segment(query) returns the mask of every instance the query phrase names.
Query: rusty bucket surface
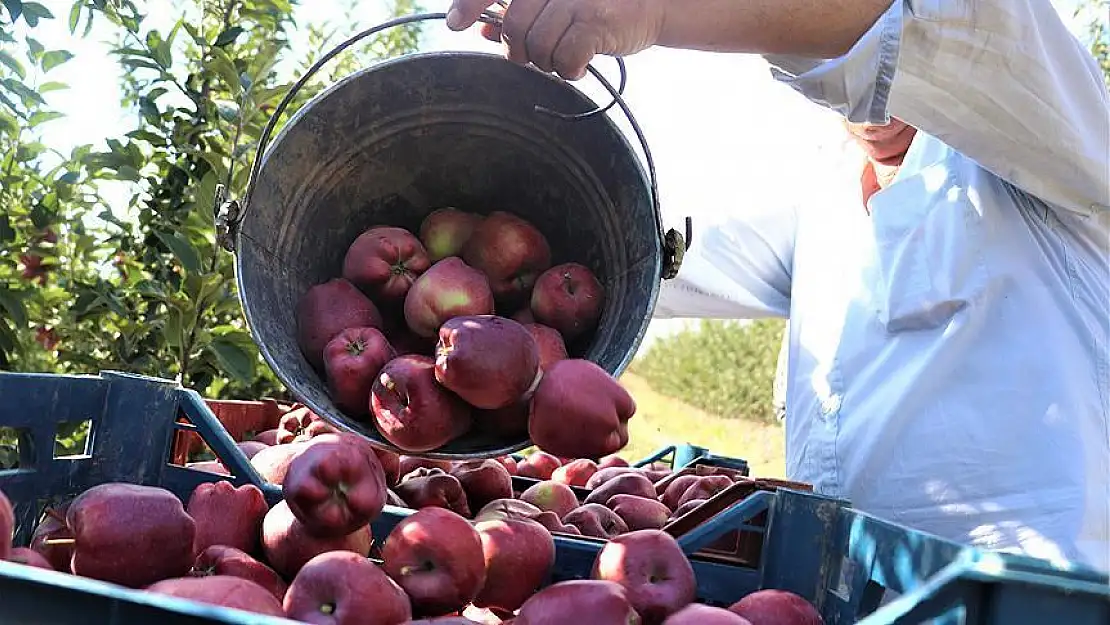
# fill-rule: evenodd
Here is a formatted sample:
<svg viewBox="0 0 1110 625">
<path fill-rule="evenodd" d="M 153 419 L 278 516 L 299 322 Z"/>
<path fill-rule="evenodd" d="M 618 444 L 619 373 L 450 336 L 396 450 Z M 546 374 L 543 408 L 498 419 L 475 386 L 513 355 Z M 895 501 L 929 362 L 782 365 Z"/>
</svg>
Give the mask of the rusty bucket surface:
<svg viewBox="0 0 1110 625">
<path fill-rule="evenodd" d="M 326 382 L 298 350 L 294 312 L 299 298 L 312 286 L 339 275 L 348 245 L 367 228 L 384 223 L 416 231 L 424 217 L 438 207 L 451 206 L 484 214 L 500 209 L 531 221 L 549 239 L 554 263 L 577 261 L 593 269 L 606 289 L 606 302 L 597 331 L 587 345 L 568 345 L 572 357 L 588 358 L 618 376 L 633 358 L 650 320 L 665 267 L 660 221 L 652 183 L 632 146 L 606 113 L 576 120 L 538 113 L 537 105 L 569 113 L 596 110 L 598 105 L 576 88 L 553 76 L 512 63 L 497 55 L 473 52 L 435 52 L 409 55 L 379 63 L 341 80 L 297 111 L 266 150 L 231 236 L 241 301 L 252 336 L 275 373 L 297 398 L 336 426 L 367 436 L 377 446 L 394 450 L 369 421 L 349 417 L 331 401 Z M 530 446 L 528 438 L 499 439 L 473 433 L 424 456 L 444 458 L 491 457 Z"/>
</svg>

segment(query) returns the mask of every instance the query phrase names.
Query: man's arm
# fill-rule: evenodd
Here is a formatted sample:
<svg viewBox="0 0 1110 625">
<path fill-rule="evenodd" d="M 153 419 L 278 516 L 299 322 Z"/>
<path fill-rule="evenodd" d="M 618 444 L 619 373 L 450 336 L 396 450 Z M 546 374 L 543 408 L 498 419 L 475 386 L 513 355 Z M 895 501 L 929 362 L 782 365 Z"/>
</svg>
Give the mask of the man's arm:
<svg viewBox="0 0 1110 625">
<path fill-rule="evenodd" d="M 854 122 L 882 123 L 895 116 L 944 142 L 1009 183 L 1051 204 L 1085 217 L 1110 209 L 1110 100 L 1098 65 L 1082 44 L 1074 38 L 1048 0 L 996 0 L 960 1 L 896 0 L 846 55 L 827 61 L 791 56 L 767 56 L 776 77 L 813 101 L 838 111 Z"/>
<path fill-rule="evenodd" d="M 675 318 L 743 318 L 786 317 L 789 313 L 792 265 L 796 223 L 794 209 L 788 209 L 731 219 L 696 232 L 677 277 L 663 282 L 654 317 L 662 319 Z"/>
</svg>

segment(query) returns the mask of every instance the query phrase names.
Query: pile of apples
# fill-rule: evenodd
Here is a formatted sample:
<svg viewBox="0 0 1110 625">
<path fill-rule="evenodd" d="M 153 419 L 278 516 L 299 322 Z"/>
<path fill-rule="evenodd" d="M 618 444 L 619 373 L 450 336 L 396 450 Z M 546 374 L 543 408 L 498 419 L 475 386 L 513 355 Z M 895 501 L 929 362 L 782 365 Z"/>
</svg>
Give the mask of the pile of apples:
<svg viewBox="0 0 1110 625">
<path fill-rule="evenodd" d="M 567 343 L 586 345 L 596 329 L 605 299 L 604 289 L 591 269 L 576 262 L 553 264 L 549 244 L 541 232 L 523 218 L 500 210 L 484 216 L 448 207 L 429 213 L 416 234 L 400 227 L 375 226 L 359 235 L 346 252 L 341 275 L 310 288 L 297 303 L 296 315 L 298 344 L 305 358 L 325 379 L 333 401 L 347 416 L 373 423 L 384 438 L 406 453 L 428 453 L 472 432 L 501 440 L 519 440 L 527 433 L 536 444 L 558 455 L 602 456 L 627 445 L 627 421 L 636 410 L 632 398 L 607 372 L 588 360 L 569 358 Z"/>
<path fill-rule="evenodd" d="M 11 503 L 0 492 L 0 558 L 175 597 L 310 623 L 338 625 L 395 625 L 423 623 L 550 625 L 589 623 L 596 625 L 819 625 L 822 618 L 801 596 L 777 590 L 759 590 L 726 609 L 697 603 L 694 570 L 673 537 L 659 529 L 631 530 L 608 540 L 597 556 L 588 578 L 542 586 L 552 573 L 556 555 L 552 533 L 530 512 L 515 508 L 504 495 L 509 473 L 502 463 L 492 460 L 454 464 L 450 469 L 418 467 L 400 479 L 401 457 L 372 448 L 363 437 L 325 432 L 306 439 L 283 473 L 283 500 L 268 510 L 262 491 L 253 485 L 236 487 L 224 481 L 199 485 L 184 504 L 172 493 L 161 488 L 120 483 L 99 484 L 46 513 L 27 548 L 11 548 L 13 517 Z M 370 526 L 396 494 L 416 510 L 384 536 L 372 536 Z M 492 475 L 502 476 L 494 489 Z"/>
</svg>

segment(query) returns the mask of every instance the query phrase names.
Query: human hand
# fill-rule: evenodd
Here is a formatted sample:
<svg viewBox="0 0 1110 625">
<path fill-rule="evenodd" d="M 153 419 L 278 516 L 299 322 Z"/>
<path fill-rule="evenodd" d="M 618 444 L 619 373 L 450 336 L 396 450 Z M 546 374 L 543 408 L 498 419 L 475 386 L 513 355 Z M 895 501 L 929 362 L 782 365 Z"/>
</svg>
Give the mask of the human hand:
<svg viewBox="0 0 1110 625">
<path fill-rule="evenodd" d="M 566 80 L 578 80 L 585 76 L 587 66 L 595 55 L 627 56 L 656 44 L 665 20 L 665 0 L 513 0 L 503 14 L 501 31 L 483 24 L 482 35 L 494 40 L 505 40 L 509 60 L 522 64 L 531 63 L 544 72 L 556 72 Z M 494 3 L 490 0 L 453 0 L 447 16 L 448 27 L 457 32 L 473 26 L 484 10 Z"/>
</svg>

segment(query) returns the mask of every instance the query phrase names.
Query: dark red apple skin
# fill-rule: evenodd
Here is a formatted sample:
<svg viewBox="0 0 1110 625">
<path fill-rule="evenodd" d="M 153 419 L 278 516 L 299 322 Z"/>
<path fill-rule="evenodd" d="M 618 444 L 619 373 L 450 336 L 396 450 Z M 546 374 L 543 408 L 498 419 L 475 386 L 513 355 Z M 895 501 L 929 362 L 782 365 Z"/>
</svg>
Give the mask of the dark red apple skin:
<svg viewBox="0 0 1110 625">
<path fill-rule="evenodd" d="M 595 503 L 604 504 L 613 496 L 619 494 L 629 494 L 653 499 L 655 495 L 654 485 L 644 476 L 639 473 L 628 473 L 619 475 L 595 488 L 586 498 L 585 503 Z"/>
<path fill-rule="evenodd" d="M 369 229 L 360 235 L 350 246 L 344 260 L 343 277 L 372 297 L 388 303 L 403 300 L 415 280 L 430 267 L 431 263 L 422 244 L 413 234 L 401 228 L 384 226 Z"/>
<path fill-rule="evenodd" d="M 298 344 L 309 363 L 318 371 L 324 371 L 323 352 L 329 341 L 346 328 L 359 327 L 382 328 L 382 317 L 376 306 L 356 287 L 345 279 L 337 278 L 311 287 L 298 302 L 296 313 Z"/>
<path fill-rule="evenodd" d="M 555 547 L 553 538 L 548 530 L 535 521 L 515 518 L 481 522 L 474 525 L 481 538 L 486 566 L 486 581 L 483 588 L 473 602 L 474 606 L 506 612 L 514 612 L 536 591 L 548 576 L 555 561 Z"/>
<path fill-rule="evenodd" d="M 636 405 L 632 397 L 615 379 L 593 362 L 579 359 L 566 359 L 554 363 L 544 374 L 531 400 L 529 423 L 530 438 L 536 445 L 552 454 L 574 457 L 598 457 L 618 451 L 628 443 L 628 421 L 635 413 Z"/>
<path fill-rule="evenodd" d="M 475 598 L 485 582 L 485 561 L 480 535 L 465 518 L 447 509 L 436 507 L 428 507 L 420 510 L 402 520 L 390 533 L 386 540 L 382 553 L 384 571 L 405 590 L 412 602 L 414 614 L 424 616 L 438 616 L 460 611 Z"/>
<path fill-rule="evenodd" d="M 624 521 L 613 511 L 600 504 L 589 503 L 579 506 L 563 517 L 562 522 L 577 527 L 583 535 L 609 539 L 627 532 L 628 528 Z"/>
<path fill-rule="evenodd" d="M 462 255 L 467 264 L 483 272 L 487 276 L 496 301 L 508 305 L 525 303 L 539 275 L 551 267 L 551 254 L 548 242 L 535 226 L 520 217 L 501 211 L 494 211 L 478 224 L 464 248 Z"/>
<path fill-rule="evenodd" d="M 234 576 L 206 576 L 204 577 L 185 577 L 165 579 L 144 588 L 147 592 L 207 603 L 222 607 L 248 611 L 269 616 L 283 617 L 284 613 L 280 603 L 269 590 L 252 581 Z"/>
<path fill-rule="evenodd" d="M 262 521 L 269 509 L 262 491 L 251 483 L 236 487 L 226 480 L 198 485 L 189 498 L 186 511 L 195 523 L 194 553 L 198 553 L 213 545 L 225 545 L 250 553 L 257 552 L 259 545 L 259 537 Z"/>
<path fill-rule="evenodd" d="M 567 340 L 573 340 L 595 329 L 600 317 L 605 298 L 604 288 L 590 269 L 578 263 L 565 263 L 550 268 L 538 277 L 531 295 L 531 311 L 538 322 L 556 329 Z"/>
<path fill-rule="evenodd" d="M 754 625 L 752 622 L 725 609 L 696 603 L 686 607 L 667 618 L 662 625 Z M 785 623 L 782 625 L 790 625 Z"/>
<path fill-rule="evenodd" d="M 640 625 L 640 620 L 630 602 L 626 591 L 620 584 L 600 580 L 571 580 L 558 583 L 541 590 L 526 601 L 513 621 L 513 625 L 559 625 L 563 623 L 576 623 L 579 619 L 568 615 L 588 616 L 590 625 Z"/>
<path fill-rule="evenodd" d="M 394 349 L 380 331 L 374 328 L 349 328 L 340 333 L 327 344 L 324 352 L 326 377 L 331 397 L 338 407 L 348 414 L 355 416 L 364 416 L 370 413 L 370 393 L 375 380 L 384 365 L 396 356 Z"/>
<path fill-rule="evenodd" d="M 493 315 L 458 316 L 448 320 L 440 327 L 435 366 L 436 380 L 474 407 L 490 410 L 506 407 L 521 401 L 535 386 L 539 372 L 539 352 L 533 335 L 522 325 L 510 319 Z"/>
<path fill-rule="evenodd" d="M 350 534 L 378 518 L 384 508 L 387 488 L 385 473 L 372 447 L 359 437 L 347 434 L 327 434 L 314 439 L 303 452 L 291 461 L 283 486 L 284 499 L 291 511 L 312 535 L 324 538 L 339 538 Z"/>
<path fill-rule="evenodd" d="M 800 595 L 787 591 L 775 589 L 764 589 L 749 594 L 729 607 L 729 611 L 748 620 L 754 625 L 765 623 L 772 625 L 823 625 L 824 622 L 820 614 L 812 604 Z"/>
<path fill-rule="evenodd" d="M 55 570 L 48 560 L 37 552 L 27 547 L 12 548 L 6 560 L 12 562 L 28 566 L 50 570 Z"/>
<path fill-rule="evenodd" d="M 692 566 L 673 536 L 657 528 L 628 532 L 610 539 L 595 559 L 591 574 L 591 578 L 615 582 L 625 587 L 631 604 L 646 625 L 660 625 L 667 617 L 693 602 L 696 597 L 696 581 Z"/>
<path fill-rule="evenodd" d="M 376 564 L 364 556 L 347 552 L 330 552 L 320 554 L 305 563 L 291 583 L 283 602 L 286 617 L 303 622 L 333 625 L 399 625 L 408 623 L 412 616 L 410 602 L 404 591 Z"/>
<path fill-rule="evenodd" d="M 410 453 L 423 453 L 439 448 L 469 431 L 473 423 L 471 407 L 436 382 L 435 365 L 431 358 L 415 355 L 397 357 L 384 366 L 375 382 L 371 394 L 371 407 L 378 429 L 387 440 L 398 448 Z"/>
<path fill-rule="evenodd" d="M 272 569 L 241 550 L 223 545 L 213 545 L 199 552 L 190 574 L 196 577 L 215 575 L 228 575 L 250 580 L 269 590 L 280 603 L 287 589 L 287 583 Z"/>
<path fill-rule="evenodd" d="M 483 219 L 480 215 L 464 211 L 451 207 L 444 207 L 431 212 L 422 222 L 419 232 L 419 237 L 427 253 L 429 260 L 434 263 L 446 257 L 459 256 L 476 227 Z"/>
<path fill-rule="evenodd" d="M 502 463 L 493 459 L 460 461 L 452 467 L 450 474 L 458 479 L 467 496 L 468 506 L 471 511 L 477 511 L 493 500 L 512 497 L 513 492 L 511 475 Z"/>
<path fill-rule="evenodd" d="M 557 361 L 569 358 L 563 337 L 558 331 L 548 326 L 534 322 L 525 324 L 525 328 L 534 336 L 540 356 L 540 368 L 546 370 Z"/>
<path fill-rule="evenodd" d="M 561 519 L 568 514 L 580 504 L 570 486 L 551 480 L 544 480 L 529 487 L 521 493 L 520 500 L 531 504 L 542 510 L 552 511 Z"/>
<path fill-rule="evenodd" d="M 347 551 L 352 552 L 364 558 L 369 555 L 372 539 L 369 527 L 365 526 L 348 536 L 337 538 L 321 538 L 313 536 L 293 514 L 285 501 L 281 501 L 271 509 L 263 521 L 262 536 L 263 551 L 267 561 L 276 571 L 287 579 L 293 579 L 304 564 L 316 556 L 329 551 Z"/>
<path fill-rule="evenodd" d="M 414 283 L 404 301 L 404 315 L 407 325 L 414 334 L 421 337 L 435 337 L 440 326 L 447 320 L 457 316 L 492 314 L 495 310 L 495 302 L 486 276 L 457 257 L 452 256 L 437 262 Z"/>
<path fill-rule="evenodd" d="M 447 509 L 469 518 L 472 513 L 469 507 L 466 494 L 457 478 L 438 469 L 420 468 L 406 475 L 397 486 L 395 492 L 412 508 L 439 507 Z"/>
<path fill-rule="evenodd" d="M 646 529 L 660 529 L 666 524 L 671 514 L 670 509 L 656 499 L 627 494 L 619 494 L 609 498 L 605 505 L 622 518 L 631 531 Z"/>
</svg>

